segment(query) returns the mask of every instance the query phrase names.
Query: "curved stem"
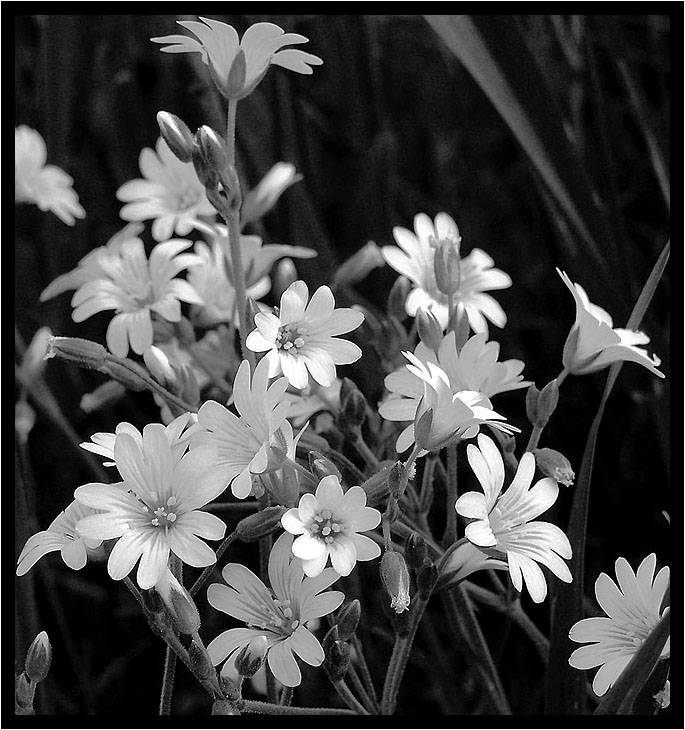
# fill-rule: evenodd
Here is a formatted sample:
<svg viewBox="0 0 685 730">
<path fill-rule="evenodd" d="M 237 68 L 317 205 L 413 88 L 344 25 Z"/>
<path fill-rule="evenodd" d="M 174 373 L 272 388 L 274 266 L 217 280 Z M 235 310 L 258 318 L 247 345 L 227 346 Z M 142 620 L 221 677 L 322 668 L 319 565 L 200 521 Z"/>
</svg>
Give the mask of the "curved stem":
<svg viewBox="0 0 685 730">
<path fill-rule="evenodd" d="M 167 644 L 165 655 L 165 661 L 159 710 L 159 715 L 170 715 L 176 666 L 177 662 L 177 656 Z"/>
<path fill-rule="evenodd" d="M 357 713 L 347 709 L 315 707 L 295 707 L 283 706 L 264 702 L 249 700 L 245 700 L 242 709 L 243 713 L 271 714 L 278 715 L 356 715 Z"/>
<path fill-rule="evenodd" d="M 216 562 L 206 568 L 201 574 L 190 589 L 190 593 L 191 597 L 194 597 L 207 580 L 213 571 L 216 565 Z M 237 531 L 234 531 L 227 536 L 216 551 L 216 556 L 217 562 L 232 542 L 236 540 L 238 536 Z"/>
</svg>

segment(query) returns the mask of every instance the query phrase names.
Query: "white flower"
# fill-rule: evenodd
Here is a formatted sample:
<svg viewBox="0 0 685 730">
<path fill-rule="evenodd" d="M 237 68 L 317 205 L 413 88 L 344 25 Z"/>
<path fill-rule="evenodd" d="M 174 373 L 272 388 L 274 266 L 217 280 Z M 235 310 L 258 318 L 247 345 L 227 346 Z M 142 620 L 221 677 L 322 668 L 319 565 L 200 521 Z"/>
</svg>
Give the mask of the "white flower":
<svg viewBox="0 0 685 730">
<path fill-rule="evenodd" d="M 73 295 L 71 303 L 74 308 L 72 317 L 75 322 L 81 322 L 100 311 L 115 310 L 116 314 L 108 326 L 106 337 L 108 347 L 116 356 L 125 357 L 130 347 L 134 352 L 142 355 L 153 343 L 152 311 L 171 322 L 178 322 L 181 318 L 181 301 L 199 304 L 201 299 L 189 283 L 175 276 L 198 258 L 193 254 L 178 254 L 192 244 L 186 240 L 171 240 L 155 246 L 148 260 L 142 241 L 138 238 L 131 238 L 122 242 L 117 250 L 101 255 L 97 262 L 101 273 L 93 270 L 95 278 L 83 283 Z"/>
<path fill-rule="evenodd" d="M 268 363 L 264 359 L 257 364 L 252 379 L 249 362 L 245 360 L 240 364 L 234 381 L 233 396 L 234 405 L 240 416 L 234 414 L 225 407 L 212 400 L 203 403 L 198 412 L 198 421 L 208 432 L 207 441 L 216 447 L 218 454 L 217 462 L 224 476 L 224 484 L 231 484 L 233 495 L 242 499 L 250 494 L 252 486 L 251 474 L 259 474 L 274 466 L 274 461 L 282 458 L 288 447 L 279 430 L 286 418 L 289 402 L 282 400 L 287 387 L 287 380 L 283 377 L 268 385 Z"/>
<path fill-rule="evenodd" d="M 101 545 L 102 539 L 90 539 L 77 534 L 76 526 L 79 521 L 87 516 L 95 514 L 96 511 L 74 501 L 52 521 L 48 529 L 35 534 L 28 539 L 19 556 L 16 573 L 19 577 L 26 574 L 35 564 L 42 557 L 50 552 L 59 550 L 63 561 L 69 567 L 75 570 L 79 570 L 85 566 L 89 551 L 93 551 Z"/>
<path fill-rule="evenodd" d="M 255 188 L 245 194 L 240 212 L 240 222 L 241 226 L 259 219 L 271 210 L 285 191 L 295 183 L 303 179 L 302 175 L 296 172 L 296 168 L 293 164 L 281 161 L 272 166 L 260 181 Z"/>
<path fill-rule="evenodd" d="M 405 387 L 409 378 L 391 379 L 391 384 L 406 391 L 407 398 L 401 397 L 388 398 L 379 405 L 379 414 L 385 419 L 395 421 L 413 420 L 400 434 L 395 445 L 399 454 L 405 451 L 417 440 L 416 427 L 421 421 L 425 433 L 420 433 L 422 451 L 419 455 L 426 454 L 426 449 L 437 450 L 454 438 L 468 439 L 475 436 L 483 423 L 505 432 L 519 431 L 515 427 L 499 422 L 505 420 L 503 416 L 492 410 L 490 400 L 478 391 L 466 390 L 453 391 L 449 376 L 434 362 L 423 362 L 412 353 L 404 352 L 405 357 L 411 362 L 405 368 L 413 379 L 410 388 Z M 426 415 L 430 410 L 431 416 Z"/>
<path fill-rule="evenodd" d="M 353 486 L 344 493 L 338 478 L 332 474 L 321 479 L 315 493 L 302 495 L 298 507 L 289 509 L 280 520 L 286 531 L 298 536 L 293 543 L 293 554 L 301 559 L 304 572 L 309 576 L 317 576 L 323 571 L 329 556 L 334 569 L 342 576 L 349 575 L 358 560 L 363 561 L 371 560 L 381 555 L 380 546 L 371 539 L 358 533 L 374 529 L 381 521 L 380 511 L 366 506 L 366 493 L 360 486 Z"/>
<path fill-rule="evenodd" d="M 525 364 L 519 360 L 509 360 L 498 363 L 499 345 L 494 342 L 487 342 L 486 334 L 477 334 L 468 339 L 460 351 L 457 351 L 455 333 L 450 331 L 442 340 L 436 353 L 420 341 L 413 355 L 427 367 L 430 362 L 438 366 L 448 377 L 450 387 L 453 394 L 466 390 L 480 392 L 488 399 L 500 393 L 526 387 L 531 384 L 519 375 Z M 386 389 L 392 394 L 389 408 L 394 416 L 391 420 L 412 420 L 416 412 L 417 405 L 424 392 L 424 378 L 419 376 L 408 367 L 403 367 L 385 377 Z M 388 412 L 388 407 L 384 407 L 384 411 Z M 387 418 L 391 417 L 383 414 Z"/>
<path fill-rule="evenodd" d="M 223 492 L 226 486 L 221 471 L 215 468 L 216 451 L 208 445 L 197 446 L 183 454 L 179 450 L 173 451 L 165 428 L 160 424 L 148 424 L 138 438 L 127 432 L 117 434 L 114 446 L 114 461 L 123 481 L 115 484 L 91 483 L 78 488 L 74 496 L 80 503 L 103 512 L 80 520 L 77 530 L 80 536 L 95 539 L 118 539 L 109 556 L 108 572 L 113 579 L 120 580 L 129 574 L 140 558 L 136 581 L 142 590 L 156 585 L 167 569 L 170 552 L 192 567 L 205 567 L 217 561 L 214 551 L 199 538 L 218 540 L 224 536 L 226 525 L 217 516 L 199 510 Z"/>
<path fill-rule="evenodd" d="M 220 21 L 200 17 L 200 21 L 177 21 L 179 25 L 191 31 L 199 40 L 183 35 L 175 35 L 151 38 L 152 42 L 172 44 L 159 49 L 167 53 L 199 52 L 203 62 L 208 66 L 219 89 L 226 95 L 239 99 L 251 93 L 265 75 L 271 63 L 301 74 L 312 74 L 311 66 L 324 63 L 317 56 L 295 49 L 281 50 L 285 45 L 307 43 L 307 37 L 293 33 L 286 33 L 277 25 L 264 22 L 254 24 L 247 29 L 241 40 L 233 27 Z M 232 79 L 234 88 L 229 88 L 229 74 L 241 51 L 244 62 L 244 80 Z"/>
<path fill-rule="evenodd" d="M 196 226 L 200 216 L 215 217 L 216 211 L 206 196 L 204 187 L 198 178 L 192 162 L 185 163 L 176 158 L 163 138 L 159 137 L 156 144 L 156 151 L 146 147 L 140 152 L 139 167 L 144 179 L 134 179 L 123 184 L 116 193 L 118 199 L 126 203 L 120 211 L 121 218 L 128 221 L 141 221 L 153 219 L 152 236 L 157 241 L 165 241 L 175 234 L 186 237 Z"/>
<path fill-rule="evenodd" d="M 293 537 L 284 532 L 276 541 L 269 556 L 268 570 L 271 592 L 253 572 L 241 564 L 228 563 L 221 572 L 227 585 L 211 584 L 207 592 L 208 601 L 214 608 L 248 624 L 249 628 L 231 629 L 220 634 L 206 647 L 215 666 L 228 659 L 220 673 L 230 676 L 233 669 L 231 659 L 239 649 L 249 644 L 255 637 L 264 636 L 267 640 L 267 662 L 276 679 L 286 686 L 293 687 L 301 683 L 301 673 L 294 654 L 311 666 L 319 666 L 323 662 L 324 652 L 319 642 L 307 627 L 308 622 L 331 613 L 339 607 L 344 599 L 344 593 L 337 591 L 323 591 L 338 579 L 338 574 L 332 569 L 326 569 L 314 578 L 304 576 L 301 561 L 293 557 L 291 550 Z"/>
<path fill-rule="evenodd" d="M 302 389 L 307 385 L 309 374 L 319 385 L 330 386 L 336 376 L 336 365 L 353 363 L 361 357 L 362 352 L 356 344 L 334 336 L 349 332 L 360 326 L 365 316 L 360 312 L 350 308 L 336 308 L 332 291 L 326 286 L 319 287 L 307 305 L 309 294 L 307 285 L 301 280 L 291 284 L 281 296 L 278 315 L 261 312 L 255 315 L 256 329 L 249 333 L 245 343 L 248 348 L 257 352 L 268 351 L 265 359 L 269 360 L 271 376 L 282 372 L 294 388 Z"/>
<path fill-rule="evenodd" d="M 15 201 L 34 203 L 43 211 L 50 210 L 66 224 L 74 225 L 76 219 L 85 219 L 85 211 L 79 202 L 78 195 L 72 188 L 73 179 L 59 167 L 52 165 L 46 165 L 47 149 L 42 136 L 36 131 L 25 125 L 15 128 Z"/>
<path fill-rule="evenodd" d="M 584 289 L 578 283 L 572 283 L 565 273 L 557 269 L 560 276 L 573 295 L 576 307 L 576 318 L 564 346 L 563 357 L 564 367 L 571 373 L 578 375 L 591 373 L 607 367 L 615 362 L 630 361 L 640 364 L 659 377 L 666 377 L 657 368 L 661 360 L 655 355 L 651 359 L 646 350 L 637 346 L 649 343 L 649 337 L 642 332 L 617 328 L 613 328 L 612 318 L 604 309 L 590 302 Z"/>
<path fill-rule="evenodd" d="M 524 582 L 534 602 L 541 603 L 547 594 L 547 583 L 538 562 L 547 567 L 564 582 L 571 582 L 572 577 L 568 568 L 561 558 L 570 559 L 572 554 L 571 547 L 567 537 L 556 525 L 541 521 L 531 522 L 554 504 L 558 495 L 558 484 L 551 478 L 543 478 L 530 488 L 535 470 L 535 458 L 531 452 L 524 453 L 509 488 L 501 495 L 504 479 L 504 466 L 502 458 L 492 439 L 482 434 L 478 437 L 479 448 L 470 443 L 467 448 L 467 458 L 485 493 L 472 491 L 462 495 L 455 504 L 458 514 L 473 520 L 466 527 L 465 533 L 470 542 L 481 548 L 495 548 L 498 553 L 505 553 L 513 586 L 521 592 Z"/>
<path fill-rule="evenodd" d="M 670 571 L 667 566 L 661 568 L 655 578 L 656 555 L 652 553 L 643 560 L 635 573 L 624 557 L 616 559 L 615 567 L 618 585 L 606 573 L 601 573 L 595 582 L 595 593 L 598 602 L 607 616 L 582 619 L 571 628 L 569 638 L 575 642 L 589 644 L 575 650 L 568 659 L 571 666 L 583 670 L 600 666 L 592 684 L 594 692 L 599 696 L 603 696 L 615 682 L 668 608 L 662 611 L 661 607 L 669 582 Z M 661 657 L 668 657 L 670 653 L 670 636 L 661 653 Z"/>
<path fill-rule="evenodd" d="M 236 296 L 231 268 L 231 259 L 226 226 L 217 225 L 218 234 L 210 246 L 201 240 L 195 244 L 195 252 L 198 257 L 198 262 L 189 267 L 188 280 L 202 298 L 203 305 L 197 308 L 197 323 L 204 327 L 211 326 L 219 322 L 237 321 Z M 285 256 L 293 258 L 309 258 L 315 256 L 316 252 L 307 248 L 282 245 L 269 245 L 263 246 L 261 237 L 252 235 L 240 235 L 240 244 L 244 272 L 246 280 L 246 294 L 256 301 L 269 292 L 271 284 L 268 274 L 275 261 Z"/>
<path fill-rule="evenodd" d="M 476 571 L 489 569 L 508 570 L 507 563 L 484 553 L 469 541 L 457 546 L 450 555 L 441 572 L 448 577 L 448 585 L 453 585 L 460 582 Z"/>
<path fill-rule="evenodd" d="M 415 287 L 406 299 L 405 306 L 408 315 L 415 316 L 418 308 L 423 306 L 431 310 L 444 330 L 447 326 L 449 317 L 447 295 L 438 289 L 435 273 L 435 254 L 440 246 L 453 246 L 460 257 L 460 238 L 455 221 L 447 213 L 439 213 L 433 222 L 426 214 L 420 213 L 414 217 L 414 233 L 402 227 L 394 227 L 393 234 L 398 246 L 383 246 L 382 254 L 389 265 L 412 281 Z M 474 248 L 469 255 L 459 259 L 459 285 L 453 295 L 454 306 L 460 302 L 464 305 L 471 328 L 477 333 L 488 333 L 486 318 L 499 327 L 504 327 L 507 319 L 502 307 L 485 291 L 509 288 L 512 282 L 507 274 L 493 267 L 494 261 L 482 250 Z"/>
</svg>

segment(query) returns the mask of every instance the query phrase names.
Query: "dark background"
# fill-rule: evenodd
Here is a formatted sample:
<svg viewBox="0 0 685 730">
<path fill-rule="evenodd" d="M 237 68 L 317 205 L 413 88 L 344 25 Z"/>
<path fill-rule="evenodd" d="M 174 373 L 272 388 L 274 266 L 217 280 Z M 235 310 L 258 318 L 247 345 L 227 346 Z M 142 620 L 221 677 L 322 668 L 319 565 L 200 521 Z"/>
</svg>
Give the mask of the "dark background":
<svg viewBox="0 0 685 730">
<path fill-rule="evenodd" d="M 574 318 L 573 299 L 553 269 L 559 265 L 623 326 L 670 233 L 663 179 L 668 177 L 670 113 L 670 15 L 499 16 L 499 25 L 477 16 L 494 42 L 508 29 L 525 44 L 537 75 L 507 61 L 516 39 L 496 44 L 522 98 L 563 125 L 578 173 L 577 197 L 589 198 L 600 254 L 612 276 L 604 276 L 506 124 L 476 82 L 420 15 L 209 16 L 232 23 L 241 34 L 252 23 L 265 19 L 311 39 L 304 49 L 325 59 L 309 78 L 274 67 L 254 93 L 238 105 L 237 146 L 242 177 L 251 187 L 278 159 L 293 162 L 304 177 L 262 222 L 265 241 L 312 247 L 320 253 L 316 259 L 297 262 L 298 273 L 313 287 L 329 282 L 337 266 L 369 240 L 390 245 L 395 224 L 411 228 L 415 213 L 449 212 L 461 228 L 464 253 L 480 246 L 514 279 L 512 288 L 494 294 L 509 316 L 505 330 L 490 329 L 504 357 L 525 360 L 525 376 L 542 386 L 561 371 L 561 349 Z M 54 334 L 87 337 L 103 342 L 109 314 L 98 315 L 78 326 L 71 321 L 70 294 L 39 304 L 40 291 L 121 227 L 115 191 L 138 174 L 138 152 L 157 140 L 156 111 L 163 109 L 181 116 L 192 129 L 204 123 L 223 128 L 222 100 L 191 55 L 164 55 L 148 38 L 177 32 L 174 20 L 195 16 L 149 15 L 17 15 L 15 21 L 15 123 L 35 127 L 46 139 L 49 161 L 70 173 L 88 217 L 71 227 L 30 205 L 16 209 L 15 302 L 17 357 L 39 327 L 48 325 Z M 55 650 L 53 670 L 39 692 L 39 709 L 58 714 L 156 713 L 164 652 L 123 586 L 108 579 L 101 564 L 73 573 L 52 553 L 22 579 L 16 579 L 16 655 L 19 663 L 38 630 L 47 629 Z M 648 349 L 662 357 L 663 381 L 634 364 L 624 366 L 608 405 L 598 442 L 589 515 L 586 573 L 587 588 L 622 555 L 634 566 L 654 550 L 660 565 L 670 563 L 669 490 L 669 267 L 640 326 L 653 339 Z M 159 413 L 146 394 L 133 394 L 109 409 L 86 416 L 79 408 L 80 397 L 103 381 L 100 376 L 50 360 L 44 377 L 61 415 L 42 398 L 32 400 L 38 418 L 26 446 L 15 440 L 16 500 L 28 500 L 28 515 L 15 528 L 15 558 L 29 535 L 48 526 L 79 485 L 97 479 L 77 443 L 126 419 L 140 427 Z M 429 631 L 420 634 L 397 711 L 405 714 L 487 712 L 458 646 L 435 662 L 430 647 L 452 645 L 436 604 Z M 566 379 L 558 408 L 540 444 L 562 450 L 577 471 L 607 374 Z M 496 617 L 483 619 L 515 714 L 540 713 L 542 665 L 515 627 L 502 639 Z M 362 632 L 380 679 L 392 644 L 375 565 L 365 564 L 343 585 L 349 597 L 359 597 L 367 614 Z M 396 275 L 387 265 L 341 296 L 381 309 Z M 209 712 L 205 696 L 180 667 L 173 711 L 184 714 Z M 338 704 L 321 672 L 310 671 L 294 701 L 301 704 Z M 527 433 L 522 391 L 495 401 L 495 408 Z M 372 362 L 363 359 L 351 373 L 372 402 L 382 395 Z M 202 602 L 203 635 L 208 641 L 228 624 Z M 570 506 L 573 487 L 563 490 L 554 518 L 563 526 Z M 548 629 L 548 606 L 530 613 L 545 633 Z M 250 545 L 227 556 L 232 560 L 254 561 Z M 57 423 L 61 416 L 74 428 L 71 439 Z"/>
</svg>

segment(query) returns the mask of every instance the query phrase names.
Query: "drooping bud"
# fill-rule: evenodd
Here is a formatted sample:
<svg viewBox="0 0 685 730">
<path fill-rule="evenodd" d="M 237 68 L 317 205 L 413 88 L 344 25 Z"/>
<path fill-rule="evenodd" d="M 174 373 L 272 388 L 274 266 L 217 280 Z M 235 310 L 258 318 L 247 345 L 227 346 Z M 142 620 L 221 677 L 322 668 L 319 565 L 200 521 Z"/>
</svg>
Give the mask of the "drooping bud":
<svg viewBox="0 0 685 730">
<path fill-rule="evenodd" d="M 190 594 L 178 581 L 168 568 L 163 574 L 159 582 L 155 585 L 155 589 L 164 601 L 169 615 L 180 633 L 191 634 L 197 632 L 201 624 L 199 612 Z"/>
<path fill-rule="evenodd" d="M 389 316 L 395 317 L 400 321 L 407 317 L 405 306 L 406 300 L 411 290 L 411 283 L 407 277 L 400 275 L 395 281 L 389 293 L 386 306 L 386 310 Z"/>
<path fill-rule="evenodd" d="M 388 477 L 388 488 L 390 493 L 394 498 L 396 500 L 400 500 L 403 495 L 407 485 L 409 476 L 405 467 L 401 461 L 397 461 L 390 470 Z"/>
<path fill-rule="evenodd" d="M 340 480 L 342 480 L 342 476 L 335 464 L 318 451 L 309 451 L 309 461 L 310 469 L 318 481 L 327 476 L 335 476 Z"/>
<path fill-rule="evenodd" d="M 274 532 L 280 525 L 281 516 L 287 511 L 282 506 L 271 506 L 244 518 L 238 524 L 236 529 L 239 539 L 245 542 L 254 542 Z"/>
<path fill-rule="evenodd" d="M 108 380 L 89 393 L 83 395 L 80 402 L 80 408 L 86 413 L 91 413 L 115 402 L 121 399 L 126 393 L 126 388 L 119 382 L 112 380 Z"/>
<path fill-rule="evenodd" d="M 405 548 L 405 557 L 408 567 L 417 570 L 422 566 L 427 557 L 427 547 L 424 539 L 418 532 L 413 532 L 407 540 Z"/>
<path fill-rule="evenodd" d="M 191 161 L 194 141 L 193 136 L 186 124 L 180 118 L 175 115 L 165 111 L 161 111 L 157 113 L 157 120 L 161 135 L 174 155 L 182 162 L 187 163 Z"/>
<path fill-rule="evenodd" d="M 541 390 L 537 400 L 535 425 L 540 428 L 544 428 L 548 422 L 557 405 L 559 396 L 559 388 L 556 379 L 551 381 Z"/>
<path fill-rule="evenodd" d="M 339 635 L 342 640 L 347 641 L 354 635 L 360 619 L 361 613 L 361 605 L 358 599 L 354 599 L 341 608 L 338 614 L 336 622 L 338 629 Z"/>
<path fill-rule="evenodd" d="M 417 331 L 421 340 L 427 347 L 436 353 L 443 338 L 443 330 L 434 314 L 428 309 L 424 307 L 420 307 L 417 311 L 416 316 Z"/>
<path fill-rule="evenodd" d="M 540 449 L 534 449 L 532 453 L 535 457 L 536 465 L 543 474 L 566 486 L 570 486 L 574 483 L 575 474 L 568 459 L 558 451 L 550 448 L 542 448 Z"/>
<path fill-rule="evenodd" d="M 50 667 L 52 655 L 52 650 L 46 631 L 41 631 L 34 639 L 27 652 L 25 664 L 25 672 L 28 677 L 35 682 L 43 681 L 46 677 Z"/>
<path fill-rule="evenodd" d="M 526 409 L 526 413 L 529 421 L 533 426 L 537 421 L 537 405 L 540 392 L 533 382 L 526 391 L 526 397 L 525 401 Z"/>
<path fill-rule="evenodd" d="M 420 596 L 424 600 L 429 597 L 438 579 L 438 570 L 436 565 L 429 561 L 422 565 L 417 572 L 416 577 L 417 588 Z"/>
<path fill-rule="evenodd" d="M 226 95 L 230 98 L 239 99 L 244 91 L 246 72 L 247 67 L 245 54 L 241 47 L 236 55 L 228 75 L 225 89 Z"/>
<path fill-rule="evenodd" d="M 269 170 L 256 187 L 245 195 L 241 211 L 241 224 L 257 221 L 273 208 L 285 190 L 295 183 L 303 179 L 302 175 L 297 173 L 294 165 L 286 162 L 278 162 Z M 280 295 L 279 291 L 275 292 L 277 299 Z M 287 283 L 282 292 L 288 287 Z"/>
<path fill-rule="evenodd" d="M 390 607 L 398 614 L 408 610 L 410 603 L 410 597 L 409 593 L 410 583 L 410 578 L 405 560 L 401 553 L 390 550 L 386 550 L 381 560 L 380 569 L 380 573 L 383 584 L 387 592 L 391 599 Z"/>
<path fill-rule="evenodd" d="M 61 337 L 50 337 L 44 359 L 49 359 L 56 356 L 68 361 L 74 362 L 85 368 L 98 370 L 105 365 L 108 354 L 106 348 L 97 343 L 83 338 Z"/>
<path fill-rule="evenodd" d="M 370 241 L 360 249 L 338 267 L 333 277 L 332 284 L 333 287 L 348 286 L 352 286 L 362 280 L 375 268 L 383 266 L 385 262 L 380 249 L 374 241 Z"/>
<path fill-rule="evenodd" d="M 268 646 L 268 642 L 266 636 L 260 635 L 251 639 L 239 652 L 234 662 L 237 672 L 244 677 L 250 677 L 254 676 L 261 666 L 266 656 Z"/>
</svg>

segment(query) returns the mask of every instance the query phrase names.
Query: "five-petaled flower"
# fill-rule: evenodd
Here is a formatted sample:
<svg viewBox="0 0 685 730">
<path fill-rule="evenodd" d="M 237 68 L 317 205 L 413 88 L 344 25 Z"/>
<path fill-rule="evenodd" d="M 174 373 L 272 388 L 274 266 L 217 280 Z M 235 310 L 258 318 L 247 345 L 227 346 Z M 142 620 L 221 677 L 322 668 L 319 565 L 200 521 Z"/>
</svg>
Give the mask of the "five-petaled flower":
<svg viewBox="0 0 685 730">
<path fill-rule="evenodd" d="M 280 520 L 286 531 L 298 536 L 293 543 L 293 554 L 301 559 L 304 572 L 309 576 L 317 576 L 323 571 L 329 556 L 334 569 L 342 576 L 349 575 L 357 561 L 371 560 L 382 554 L 379 545 L 370 538 L 357 533 L 374 529 L 381 521 L 380 511 L 366 506 L 366 492 L 359 486 L 353 486 L 344 493 L 338 478 L 332 474 L 321 479 L 314 495 L 310 493 L 302 495 L 298 507 L 289 509 Z"/>
<path fill-rule="evenodd" d="M 202 221 L 201 216 L 206 216 L 213 220 L 217 212 L 206 197 L 204 187 L 198 178 L 192 163 L 180 161 L 171 151 L 161 136 L 156 142 L 156 151 L 146 147 L 140 152 L 139 167 L 143 178 L 127 181 L 116 191 L 117 198 L 125 204 L 120 211 L 121 219 L 129 221 L 142 221 L 153 219 L 152 236 L 157 241 L 164 241 L 176 234 L 180 236 L 188 235 Z"/>
<path fill-rule="evenodd" d="M 252 378 L 248 360 L 241 361 L 234 381 L 233 400 L 239 417 L 212 399 L 202 404 L 198 412 L 198 421 L 207 431 L 206 441 L 215 446 L 218 452 L 217 463 L 223 474 L 226 485 L 231 484 L 233 495 L 242 499 L 250 494 L 252 487 L 252 476 L 280 466 L 287 451 L 287 442 L 280 429 L 286 418 L 289 402 L 283 398 L 288 385 L 286 378 L 280 378 L 269 385 L 269 365 L 264 358 L 257 364 Z"/>
<path fill-rule="evenodd" d="M 363 354 L 357 344 L 335 337 L 355 329 L 362 324 L 365 315 L 351 308 L 335 308 L 334 296 L 328 286 L 319 287 L 308 302 L 309 292 L 306 282 L 299 280 L 292 283 L 281 296 L 278 314 L 265 312 L 257 313 L 254 318 L 256 329 L 250 332 L 246 340 L 247 347 L 256 352 L 268 351 L 265 357 L 270 365 L 270 375 L 274 376 L 282 372 L 294 388 L 303 389 L 308 384 L 309 375 L 322 386 L 331 386 L 336 376 L 336 365 L 354 363 Z"/>
<path fill-rule="evenodd" d="M 85 211 L 79 202 L 78 195 L 73 189 L 73 179 L 59 167 L 52 165 L 46 165 L 47 153 L 46 145 L 41 135 L 35 130 L 25 125 L 15 128 L 15 202 L 35 203 L 42 211 L 51 211 L 65 223 L 73 226 L 76 219 L 85 219 Z"/>
<path fill-rule="evenodd" d="M 115 484 L 92 483 L 77 488 L 74 496 L 80 503 L 103 512 L 81 519 L 77 527 L 78 534 L 85 538 L 106 540 L 117 539 L 108 559 L 108 572 L 113 579 L 120 580 L 128 575 L 140 558 L 136 581 L 142 590 L 156 585 L 167 569 L 170 553 L 174 554 L 185 563 L 194 567 L 204 567 L 216 562 L 215 552 L 201 538 L 216 540 L 223 538 L 226 527 L 222 519 L 200 509 L 224 491 L 226 484 L 221 471 L 216 468 L 216 452 L 210 445 L 200 445 L 186 452 L 174 451 L 162 424 L 148 424 L 138 438 L 125 431 L 117 434 L 114 446 L 114 461 L 123 481 Z"/>
<path fill-rule="evenodd" d="M 102 253 L 92 271 L 94 278 L 82 283 L 72 298 L 72 317 L 75 322 L 81 322 L 100 311 L 115 310 L 116 314 L 109 324 L 106 335 L 107 344 L 112 353 L 124 358 L 130 349 L 141 355 L 153 344 L 154 338 L 151 311 L 172 323 L 181 320 L 181 301 L 200 304 L 202 300 L 188 281 L 175 277 L 190 264 L 197 261 L 195 254 L 180 254 L 192 244 L 189 240 L 174 239 L 156 245 L 147 260 L 142 239 L 134 237 L 122 242 L 110 252 L 109 249 Z"/>
<path fill-rule="evenodd" d="M 46 530 L 36 533 L 28 539 L 19 556 L 16 574 L 21 576 L 27 573 L 39 559 L 50 552 L 59 550 L 63 561 L 69 567 L 75 570 L 79 570 L 85 566 L 89 553 L 93 553 L 102 543 L 102 539 L 98 538 L 90 539 L 77 533 L 76 525 L 85 517 L 95 514 L 97 511 L 75 501 L 55 518 Z"/>
<path fill-rule="evenodd" d="M 652 553 L 643 560 L 635 573 L 625 558 L 621 557 L 616 560 L 615 567 L 618 585 L 606 573 L 601 573 L 596 580 L 595 589 L 597 601 L 607 616 L 587 618 L 576 623 L 570 630 L 569 637 L 575 642 L 588 644 L 575 650 L 568 659 L 571 666 L 582 670 L 600 666 L 591 685 L 598 696 L 604 695 L 615 682 L 668 608 L 661 609 L 669 582 L 670 571 L 667 566 L 662 567 L 655 577 L 656 555 Z M 661 652 L 661 658 L 670 656 L 670 637 Z"/>
<path fill-rule="evenodd" d="M 473 491 L 464 494 L 456 501 L 455 508 L 459 514 L 472 520 L 466 527 L 465 533 L 470 542 L 482 549 L 494 548 L 497 554 L 505 553 L 512 582 L 517 591 L 521 591 L 524 582 L 534 602 L 541 603 L 547 594 L 547 583 L 538 562 L 547 567 L 564 582 L 571 582 L 572 576 L 562 558 L 569 560 L 572 554 L 570 543 L 561 529 L 551 523 L 533 520 L 547 510 L 556 501 L 559 489 L 554 479 L 547 477 L 530 487 L 535 471 L 535 459 L 532 453 L 526 451 L 521 458 L 515 476 L 507 490 L 501 495 L 504 479 L 504 466 L 502 458 L 492 439 L 482 434 L 478 437 L 478 448 L 470 443 L 467 448 L 467 458 L 483 489 L 484 494 Z"/>
<path fill-rule="evenodd" d="M 182 35 L 175 35 L 151 38 L 152 42 L 171 44 L 159 49 L 167 53 L 200 53 L 202 61 L 207 65 L 214 80 L 221 93 L 231 98 L 240 99 L 252 92 L 267 72 L 269 65 L 273 64 L 301 74 L 312 74 L 312 66 L 324 63 L 318 56 L 296 49 L 282 49 L 288 45 L 306 43 L 309 39 L 296 33 L 285 33 L 282 28 L 272 23 L 260 22 L 248 27 L 241 40 L 232 26 L 217 20 L 199 17 L 202 22 L 192 21 L 176 21 L 179 25 L 192 32 L 197 39 Z"/>
<path fill-rule="evenodd" d="M 611 316 L 602 308 L 590 302 L 585 291 L 579 283 L 572 283 L 566 273 L 556 269 L 560 276 L 573 295 L 576 307 L 576 318 L 564 346 L 563 355 L 563 366 L 571 374 L 580 375 L 591 373 L 609 366 L 614 362 L 629 361 L 640 364 L 659 377 L 666 377 L 657 368 L 661 360 L 655 355 L 650 357 L 645 349 L 638 346 L 649 343 L 649 337 L 642 332 L 618 328 L 614 328 Z"/>
<path fill-rule="evenodd" d="M 227 585 L 211 584 L 207 592 L 208 601 L 216 609 L 246 623 L 249 628 L 234 628 L 221 633 L 207 647 L 212 662 L 217 665 L 227 660 L 221 672 L 230 676 L 232 672 L 231 660 L 241 648 L 248 645 L 255 637 L 264 636 L 267 641 L 267 662 L 275 677 L 286 686 L 293 687 L 301 683 L 301 673 L 294 654 L 311 666 L 320 666 L 324 658 L 324 652 L 319 642 L 307 627 L 309 621 L 325 616 L 338 608 L 344 600 L 344 593 L 337 591 L 322 592 L 338 579 L 338 574 L 330 567 L 314 577 L 305 577 L 300 560 L 292 555 L 291 548 L 293 537 L 284 532 L 274 544 L 269 556 L 268 571 L 271 590 L 251 571 L 241 564 L 228 563 L 221 572 Z"/>
<path fill-rule="evenodd" d="M 468 256 L 462 258 L 460 252 L 461 238 L 454 220 L 447 213 L 439 213 L 433 222 L 426 214 L 420 213 L 414 217 L 414 233 L 402 227 L 394 227 L 393 234 L 398 246 L 383 246 L 382 254 L 389 265 L 412 281 L 414 286 L 405 303 L 406 313 L 414 317 L 421 306 L 431 310 L 444 330 L 447 326 L 449 318 L 448 296 L 438 288 L 435 270 L 435 254 L 442 247 L 452 247 L 458 258 L 459 281 L 453 293 L 453 304 L 463 303 L 471 328 L 476 332 L 487 334 L 488 328 L 486 318 L 499 327 L 504 327 L 508 318 L 501 307 L 486 291 L 508 288 L 512 283 L 511 278 L 500 270 L 493 268 L 494 260 L 479 248 L 474 248 Z"/>
</svg>

